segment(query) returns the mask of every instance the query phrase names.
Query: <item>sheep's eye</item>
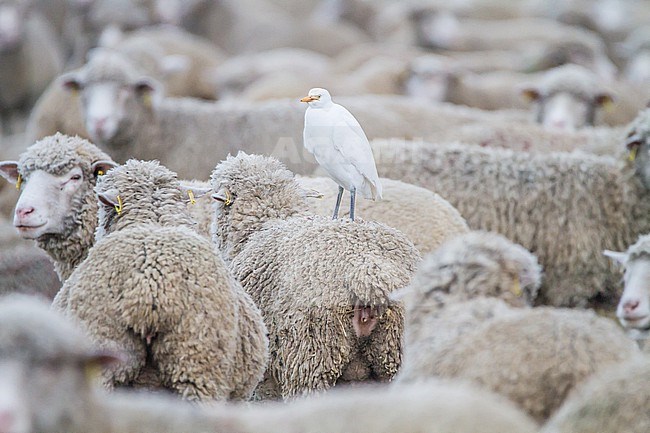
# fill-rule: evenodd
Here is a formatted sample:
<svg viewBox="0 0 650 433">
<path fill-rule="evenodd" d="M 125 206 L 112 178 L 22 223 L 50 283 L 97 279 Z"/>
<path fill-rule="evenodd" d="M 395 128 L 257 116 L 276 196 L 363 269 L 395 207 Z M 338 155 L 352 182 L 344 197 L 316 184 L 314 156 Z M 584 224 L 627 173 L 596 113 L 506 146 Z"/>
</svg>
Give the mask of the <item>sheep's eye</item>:
<svg viewBox="0 0 650 433">
<path fill-rule="evenodd" d="M 70 180 L 79 180 L 81 179 L 81 175 L 77 174 L 76 174 L 72 176 L 71 176 Z"/>
</svg>

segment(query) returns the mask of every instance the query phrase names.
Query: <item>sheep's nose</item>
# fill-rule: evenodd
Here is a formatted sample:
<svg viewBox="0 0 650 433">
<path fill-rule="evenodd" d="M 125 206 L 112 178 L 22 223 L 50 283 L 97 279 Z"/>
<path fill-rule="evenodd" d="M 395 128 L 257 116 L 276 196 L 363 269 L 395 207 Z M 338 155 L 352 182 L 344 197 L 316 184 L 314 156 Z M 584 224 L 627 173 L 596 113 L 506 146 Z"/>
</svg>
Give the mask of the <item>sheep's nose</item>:
<svg viewBox="0 0 650 433">
<path fill-rule="evenodd" d="M 17 208 L 15 212 L 16 214 L 19 218 L 23 218 L 30 214 L 34 212 L 34 208 L 30 206 L 26 207 Z"/>
<path fill-rule="evenodd" d="M 633 313 L 635 309 L 639 306 L 640 302 L 639 300 L 635 299 L 630 299 L 632 300 L 628 300 L 623 304 L 623 308 L 625 315 Z"/>
</svg>

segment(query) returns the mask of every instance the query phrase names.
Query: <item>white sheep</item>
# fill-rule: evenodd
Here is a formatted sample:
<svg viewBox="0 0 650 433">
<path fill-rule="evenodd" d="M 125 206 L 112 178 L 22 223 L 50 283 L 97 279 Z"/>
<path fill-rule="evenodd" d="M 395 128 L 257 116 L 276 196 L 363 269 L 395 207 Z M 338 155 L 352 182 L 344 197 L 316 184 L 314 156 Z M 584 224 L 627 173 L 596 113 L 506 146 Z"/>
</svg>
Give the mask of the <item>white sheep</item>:
<svg viewBox="0 0 650 433">
<path fill-rule="evenodd" d="M 624 252 L 604 251 L 605 255 L 615 260 L 625 268 L 624 281 L 624 290 L 617 307 L 616 316 L 623 326 L 633 338 L 640 340 L 647 340 L 647 331 L 650 327 L 650 287 L 648 283 L 650 276 L 650 234 L 642 236 Z"/>
<path fill-rule="evenodd" d="M 589 433 L 593 432 L 606 433 L 624 432 L 629 433 L 643 433 L 650 430 L 650 415 L 647 410 L 650 405 L 650 363 L 648 357 L 644 356 L 626 362 L 622 362 L 598 372 L 574 391 L 555 414 L 542 429 L 541 433 Z"/>
<path fill-rule="evenodd" d="M 271 357 L 261 397 L 289 398 L 330 388 L 336 384 L 368 380 L 389 381 L 399 368 L 401 359 L 402 305 L 389 303 L 388 294 L 407 284 L 419 258 L 417 250 L 403 234 L 380 223 L 360 221 L 339 220 L 307 214 L 305 198 L 310 192 L 303 190 L 281 163 L 272 158 L 240 153 L 237 157 L 229 157 L 215 168 L 211 179 L 216 205 L 213 227 L 214 241 L 230 264 L 231 270 L 261 309 L 268 327 Z"/>
<path fill-rule="evenodd" d="M 81 332 L 77 323 L 52 311 L 47 303 L 23 296 L 14 295 L 0 298 L 0 414 L 0 429 L 10 432 L 37 431 L 64 431 L 72 433 L 171 433 L 216 431 L 218 418 L 194 405 L 169 395 L 118 391 L 109 394 L 98 388 L 96 377 L 101 368 L 121 361 L 119 354 L 100 350 L 92 346 L 88 337 Z"/>
<path fill-rule="evenodd" d="M 406 183 L 385 178 L 381 178 L 383 190 L 383 200 L 375 202 L 360 199 L 357 203 L 357 207 L 363 219 L 377 221 L 398 229 L 408 237 L 423 255 L 437 248 L 443 241 L 468 231 L 467 225 L 460 213 L 443 198 L 429 190 Z M 323 177 L 298 177 L 297 181 L 303 188 L 317 191 L 320 195 L 316 198 L 310 198 L 307 202 L 310 211 L 318 215 L 329 216 L 331 212 L 331 202 L 335 199 L 337 192 L 337 186 L 331 179 Z M 347 211 L 343 211 L 343 216 L 347 216 Z"/>
<path fill-rule="evenodd" d="M 238 433 L 345 433 L 364 430 L 380 433 L 398 432 L 405 433 L 473 433 L 479 431 L 483 433 L 535 433 L 537 429 L 534 422 L 508 401 L 488 391 L 461 382 L 434 380 L 429 380 L 419 383 L 397 386 L 364 386 L 353 389 L 333 390 L 324 395 L 287 403 L 267 403 L 263 405 L 243 407 L 231 405 L 214 410 L 219 425 Z"/>
<path fill-rule="evenodd" d="M 38 246 L 48 253 L 61 280 L 66 280 L 75 267 L 85 259 L 89 249 L 94 243 L 94 232 L 97 225 L 97 200 L 93 192 L 98 174 L 116 165 L 108 155 L 86 140 L 78 137 L 71 137 L 56 133 L 35 143 L 22 153 L 19 161 L 0 161 L 0 174 L 12 184 L 18 185 L 20 192 L 14 216 L 14 224 L 23 238 L 35 240 Z"/>
<path fill-rule="evenodd" d="M 405 305 L 404 361 L 397 378 L 397 382 L 407 382 L 430 376 L 434 366 L 430 363 L 433 356 L 446 344 L 496 318 L 514 314 L 517 308 L 532 306 L 541 282 L 541 268 L 531 253 L 500 235 L 490 232 L 473 231 L 455 237 L 445 242 L 424 258 L 408 287 L 395 294 L 393 298 L 402 300 Z"/>
<path fill-rule="evenodd" d="M 650 210 L 650 176 L 648 146 L 650 110 L 644 110 L 628 128 L 627 146 L 635 152 L 634 162 L 623 163 L 608 157 L 600 157 L 580 152 L 568 153 L 534 154 L 460 144 L 390 143 L 372 143 L 380 174 L 430 188 L 445 197 L 466 219 L 470 228 L 495 231 L 522 245 L 537 255 L 545 270 L 546 276 L 538 302 L 558 306 L 614 305 L 618 300 L 618 275 L 601 253 L 602 249 L 623 250 L 641 234 L 650 232 L 650 221 L 647 217 Z"/>
<path fill-rule="evenodd" d="M 186 208 L 187 197 L 174 173 L 155 162 L 129 160 L 125 165 L 113 168 L 100 178 L 95 188 L 100 203 L 96 240 L 86 259 L 74 270 L 52 303 L 56 309 L 78 319 L 96 343 L 102 347 L 127 351 L 129 362 L 106 373 L 107 386 L 140 386 L 169 389 L 190 400 L 221 399 L 247 399 L 262 378 L 268 357 L 268 340 L 260 312 L 229 271 L 208 240 L 195 233 L 193 222 Z M 112 299 L 112 302 L 98 302 L 99 299 Z"/>
</svg>

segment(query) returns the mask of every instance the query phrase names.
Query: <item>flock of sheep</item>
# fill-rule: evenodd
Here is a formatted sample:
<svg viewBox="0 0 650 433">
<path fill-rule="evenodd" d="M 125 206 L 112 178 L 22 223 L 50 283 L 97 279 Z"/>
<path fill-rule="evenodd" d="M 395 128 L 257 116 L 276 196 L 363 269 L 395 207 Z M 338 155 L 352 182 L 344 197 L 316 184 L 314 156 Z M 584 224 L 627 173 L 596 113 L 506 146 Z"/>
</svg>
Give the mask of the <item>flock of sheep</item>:
<svg viewBox="0 0 650 433">
<path fill-rule="evenodd" d="M 650 429 L 650 360 L 646 343 L 650 326 L 650 107 L 650 7 L 644 0 L 463 0 L 0 0 L 0 261 L 0 433 L 133 433 L 138 432 L 327 433 L 359 431 L 420 433 L 647 433 Z M 358 119 L 369 140 L 382 186 L 381 201 L 358 200 L 355 219 L 342 210 L 340 218 L 330 218 L 338 188 L 303 146 L 304 107 L 299 100 L 313 87 L 324 87 Z"/>
</svg>

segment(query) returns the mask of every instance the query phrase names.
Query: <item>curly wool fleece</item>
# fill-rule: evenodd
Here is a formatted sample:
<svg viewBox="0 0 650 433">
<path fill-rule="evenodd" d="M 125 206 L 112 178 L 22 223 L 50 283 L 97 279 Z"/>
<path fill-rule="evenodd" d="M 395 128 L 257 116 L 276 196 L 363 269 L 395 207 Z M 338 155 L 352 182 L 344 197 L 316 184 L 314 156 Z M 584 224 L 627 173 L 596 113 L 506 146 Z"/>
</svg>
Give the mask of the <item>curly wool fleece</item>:
<svg viewBox="0 0 650 433">
<path fill-rule="evenodd" d="M 232 271 L 262 310 L 269 330 L 271 359 L 266 376 L 269 396 L 289 398 L 299 394 L 326 389 L 340 382 L 372 379 L 391 380 L 401 364 L 401 340 L 403 329 L 403 309 L 401 304 L 389 303 L 388 296 L 391 292 L 407 285 L 420 257 L 414 246 L 401 232 L 376 222 L 337 220 L 305 214 L 305 193 L 288 170 L 274 158 L 241 154 L 231 157 L 215 168 L 212 178 L 214 191 L 228 191 L 233 201 L 228 205 L 219 205 L 215 214 L 215 240 L 230 258 Z M 353 325 L 354 317 L 359 306 L 374 308 L 378 322 L 369 335 L 359 336 Z"/>
<path fill-rule="evenodd" d="M 129 353 L 129 362 L 107 373 L 107 385 L 163 387 L 174 391 L 187 399 L 202 399 L 248 398 L 262 377 L 268 357 L 266 331 L 259 311 L 234 279 L 210 243 L 188 226 L 192 221 L 185 207 L 181 188 L 175 174 L 155 162 L 131 161 L 106 173 L 96 188 L 99 195 L 114 190 L 124 199 L 121 211 L 109 206 L 102 206 L 99 220 L 98 241 L 85 260 L 68 279 L 55 300 L 55 307 L 79 319 L 93 339 L 103 347 L 117 348 Z"/>
</svg>

